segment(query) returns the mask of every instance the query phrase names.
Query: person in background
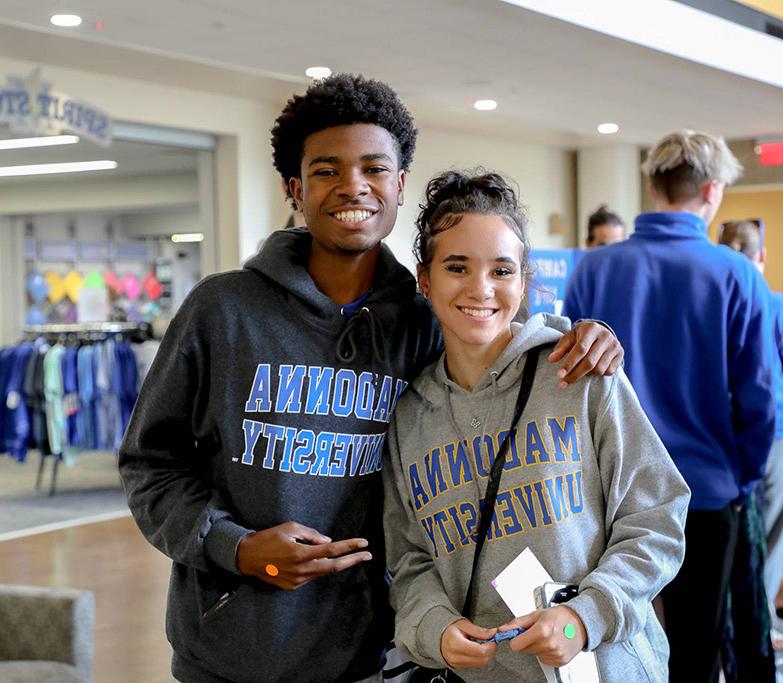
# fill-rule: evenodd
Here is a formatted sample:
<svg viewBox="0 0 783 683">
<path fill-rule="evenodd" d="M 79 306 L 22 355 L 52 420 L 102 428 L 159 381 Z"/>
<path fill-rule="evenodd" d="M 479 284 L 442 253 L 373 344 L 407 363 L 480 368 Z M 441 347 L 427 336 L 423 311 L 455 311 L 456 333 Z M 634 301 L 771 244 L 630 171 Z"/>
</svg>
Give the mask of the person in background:
<svg viewBox="0 0 783 683">
<path fill-rule="evenodd" d="M 776 434 L 768 459 L 763 485 L 753 498 L 761 497 L 760 505 L 747 506 L 747 516 L 754 513 L 763 515 L 763 528 L 767 537 L 753 538 L 751 561 L 757 562 L 764 559 L 764 588 L 777 640 L 775 644 L 777 649 L 783 649 L 781 624 L 783 620 L 783 294 L 769 290 L 769 302 L 774 324 L 774 339 L 777 355 L 775 372 L 776 422 Z M 766 265 L 766 251 L 760 226 L 752 221 L 727 221 L 720 226 L 717 242 L 743 254 L 763 273 Z M 734 609 L 758 602 L 758 591 L 754 591 L 753 595 L 739 601 L 735 599 L 731 602 Z M 750 533 L 759 528 L 754 519 L 748 519 L 746 525 Z M 749 657 L 756 657 L 760 648 L 752 649 L 759 643 L 751 643 Z M 735 624 L 734 633 L 735 639 L 741 639 L 745 636 Z M 766 559 L 762 556 L 766 539 Z M 756 622 L 765 625 L 767 620 L 761 619 Z M 761 645 L 766 645 L 766 639 Z"/>
<path fill-rule="evenodd" d="M 314 83 L 304 95 L 291 98 L 272 129 L 273 157 L 292 200 L 306 218 L 307 229 L 276 230 L 243 269 L 206 277 L 190 293 L 173 320 L 143 386 L 119 454 L 120 471 L 132 513 L 149 542 L 173 559 L 166 630 L 173 647 L 172 672 L 183 683 L 329 682 L 378 681 L 392 627 L 385 570 L 382 518 L 382 449 L 391 412 L 410 380 L 439 353 L 441 335 L 426 303 L 416 291 L 415 280 L 382 243 L 394 227 L 416 141 L 412 117 L 389 85 L 357 75 L 339 74 Z M 591 321 L 568 331 L 567 321 L 553 320 L 566 333 L 550 358 L 561 364 L 557 371 L 569 383 L 595 366 L 609 367 L 622 353 L 611 332 Z"/>
<path fill-rule="evenodd" d="M 586 241 L 587 248 L 590 249 L 619 242 L 625 239 L 625 225 L 620 217 L 615 213 L 609 210 L 606 204 L 602 204 L 589 216 L 588 223 L 588 231 Z"/>
<path fill-rule="evenodd" d="M 636 217 L 635 231 L 628 240 L 586 253 L 576 266 L 566 289 L 563 314 L 572 318 L 596 317 L 609 322 L 626 348 L 625 370 L 645 411 L 692 492 L 685 532 L 686 550 L 683 566 L 675 579 L 662 592 L 665 625 L 671 648 L 670 673 L 672 683 L 719 680 L 720 652 L 726 620 L 726 597 L 737 543 L 739 511 L 762 476 L 775 431 L 775 413 L 772 392 L 772 335 L 764 280 L 748 259 L 727 249 L 717 248 L 708 239 L 707 226 L 720 206 L 725 186 L 739 177 L 742 168 L 722 138 L 685 129 L 662 137 L 649 151 L 643 165 L 655 211 Z"/>
<path fill-rule="evenodd" d="M 611 378 L 584 379 L 562 393 L 550 363 L 536 365 L 531 397 L 511 438 L 495 507 L 496 523 L 480 556 L 468 620 L 460 614 L 473 568 L 478 514 L 501 437 L 511 424 L 526 361 L 532 348 L 557 342 L 561 333 L 547 326 L 545 314 L 533 316 L 523 324 L 514 322 L 530 271 L 526 217 L 511 186 L 497 173 L 448 171 L 430 180 L 417 224 L 416 252 L 420 290 L 430 301 L 443 333 L 445 352 L 419 376 L 399 402 L 388 431 L 389 464 L 384 470 L 386 544 L 392 580 L 391 600 L 396 613 L 395 643 L 421 665 L 454 669 L 468 682 L 544 681 L 536 655 L 545 664 L 561 667 L 583 650 L 595 651 L 602 682 L 667 681 L 667 643 L 650 601 L 676 573 L 684 554 L 683 529 L 690 491 L 648 421 L 621 369 Z M 564 604 L 512 618 L 491 581 L 527 547 L 556 581 L 577 586 L 579 593 Z M 518 627 L 527 629 L 504 645 L 475 642 Z"/>
</svg>

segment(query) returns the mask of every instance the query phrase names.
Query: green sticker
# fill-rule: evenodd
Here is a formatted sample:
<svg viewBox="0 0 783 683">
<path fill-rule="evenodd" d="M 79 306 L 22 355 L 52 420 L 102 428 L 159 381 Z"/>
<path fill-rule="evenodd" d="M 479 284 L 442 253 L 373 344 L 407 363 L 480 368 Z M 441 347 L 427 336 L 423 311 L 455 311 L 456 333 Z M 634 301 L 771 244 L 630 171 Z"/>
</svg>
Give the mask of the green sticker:
<svg viewBox="0 0 783 683">
<path fill-rule="evenodd" d="M 569 640 L 574 638 L 576 634 L 576 630 L 574 624 L 566 624 L 563 629 L 564 636 Z"/>
</svg>

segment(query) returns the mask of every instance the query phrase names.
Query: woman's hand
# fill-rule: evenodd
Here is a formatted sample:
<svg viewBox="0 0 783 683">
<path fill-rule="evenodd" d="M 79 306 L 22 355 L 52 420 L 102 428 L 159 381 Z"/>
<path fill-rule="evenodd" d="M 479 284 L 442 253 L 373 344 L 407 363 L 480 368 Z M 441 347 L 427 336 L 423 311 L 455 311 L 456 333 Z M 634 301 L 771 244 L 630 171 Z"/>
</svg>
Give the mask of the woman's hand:
<svg viewBox="0 0 783 683">
<path fill-rule="evenodd" d="M 486 667 L 491 661 L 497 649 L 497 644 L 493 642 L 487 643 L 479 643 L 475 641 L 492 638 L 498 629 L 488 629 L 480 627 L 466 619 L 462 619 L 448 626 L 441 636 L 441 653 L 448 666 L 453 669 L 474 668 Z"/>
<path fill-rule="evenodd" d="M 585 627 L 578 615 L 564 604 L 558 606 L 536 611 L 500 626 L 497 631 L 506 631 L 523 626 L 526 632 L 509 641 L 510 649 L 536 655 L 543 664 L 555 667 L 563 666 L 573 659 L 585 646 L 587 639 Z M 573 638 L 568 638 L 566 634 L 572 630 L 567 628 L 570 624 L 573 629 Z"/>
</svg>

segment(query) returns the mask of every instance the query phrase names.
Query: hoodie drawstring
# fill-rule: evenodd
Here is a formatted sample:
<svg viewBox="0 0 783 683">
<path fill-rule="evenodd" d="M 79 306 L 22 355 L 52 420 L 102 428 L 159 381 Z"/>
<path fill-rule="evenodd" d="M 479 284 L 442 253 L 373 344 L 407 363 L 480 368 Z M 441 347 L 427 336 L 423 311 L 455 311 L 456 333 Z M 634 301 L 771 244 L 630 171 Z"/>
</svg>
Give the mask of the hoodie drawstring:
<svg viewBox="0 0 783 683">
<path fill-rule="evenodd" d="M 347 324 L 337 340 L 336 357 L 343 363 L 350 364 L 356 359 L 357 349 L 355 334 L 358 326 L 363 320 L 368 327 L 372 357 L 371 361 L 374 369 L 379 362 L 385 369 L 390 366 L 382 343 L 383 335 L 382 321 L 369 307 L 363 306 L 357 313 L 348 318 Z M 377 377 L 377 372 L 373 374 Z"/>
</svg>

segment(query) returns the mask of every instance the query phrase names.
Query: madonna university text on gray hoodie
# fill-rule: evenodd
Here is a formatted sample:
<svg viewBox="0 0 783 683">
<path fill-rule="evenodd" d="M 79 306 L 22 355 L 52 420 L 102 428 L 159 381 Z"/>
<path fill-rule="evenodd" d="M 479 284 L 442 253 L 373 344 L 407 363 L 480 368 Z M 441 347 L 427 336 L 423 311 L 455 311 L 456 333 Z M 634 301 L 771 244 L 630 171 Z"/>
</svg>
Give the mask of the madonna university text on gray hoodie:
<svg viewBox="0 0 783 683">
<path fill-rule="evenodd" d="M 668 644 L 650 602 L 677 573 L 684 555 L 684 524 L 690 492 L 643 412 L 623 371 L 611 377 L 591 377 L 559 390 L 555 366 L 540 359 L 528 404 L 510 441 L 490 531 L 479 562 L 470 617 L 475 623 L 489 628 L 502 625 L 513 616 L 490 583 L 524 548 L 529 547 L 555 581 L 579 585 L 579 594 L 568 603 L 586 625 L 587 649 L 595 651 L 602 681 L 667 681 Z M 395 644 L 416 661 L 426 666 L 445 666 L 439 646 L 443 631 L 459 618 L 471 573 L 479 508 L 497 446 L 511 422 L 527 350 L 561 336 L 536 315 L 523 325 L 512 324 L 513 340 L 471 392 L 448 379 L 443 356 L 423 372 L 399 402 L 387 435 L 389 458 L 384 469 L 386 556 L 393 576 L 391 600 L 396 612 Z M 534 656 L 512 651 L 503 643 L 487 668 L 459 670 L 466 681 L 546 680 Z"/>
</svg>

